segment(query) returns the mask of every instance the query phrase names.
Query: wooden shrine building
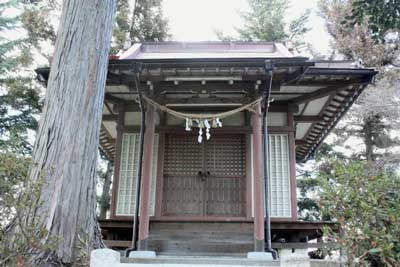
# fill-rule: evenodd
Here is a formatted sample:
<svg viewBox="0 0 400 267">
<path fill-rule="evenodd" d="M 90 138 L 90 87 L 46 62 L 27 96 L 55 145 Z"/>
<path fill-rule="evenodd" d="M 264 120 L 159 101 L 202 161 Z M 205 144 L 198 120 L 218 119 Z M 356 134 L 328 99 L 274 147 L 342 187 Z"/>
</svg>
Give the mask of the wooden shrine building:
<svg viewBox="0 0 400 267">
<path fill-rule="evenodd" d="M 102 150 L 114 161 L 115 169 L 112 186 L 112 202 L 109 219 L 99 221 L 108 246 L 123 249 L 131 246 L 133 223 L 137 198 L 136 186 L 138 174 L 141 144 L 143 144 L 143 157 L 138 224 L 138 249 L 167 254 L 225 254 L 264 250 L 265 228 L 271 226 L 271 240 L 273 249 L 284 245 L 293 246 L 321 237 L 323 226 L 330 222 L 304 222 L 297 219 L 296 162 L 304 162 L 312 157 L 324 139 L 370 82 L 376 72 L 371 69 L 354 68 L 346 61 L 310 61 L 306 58 L 293 56 L 282 43 L 212 42 L 188 43 L 166 42 L 136 44 L 128 50 L 109 61 L 100 140 Z M 268 180 L 267 195 L 270 224 L 265 224 L 264 186 L 265 176 Z M 141 118 L 140 100 L 145 110 L 145 126 L 144 139 L 140 138 Z M 263 124 L 267 121 L 268 149 L 263 155 Z M 39 77 L 46 79 L 46 70 L 38 69 Z M 211 117 L 209 119 L 197 118 L 197 114 Z M 264 177 L 264 158 L 266 162 L 267 173 Z M 267 120 L 262 116 L 267 106 Z M 199 123 L 203 133 L 199 138 Z"/>
</svg>

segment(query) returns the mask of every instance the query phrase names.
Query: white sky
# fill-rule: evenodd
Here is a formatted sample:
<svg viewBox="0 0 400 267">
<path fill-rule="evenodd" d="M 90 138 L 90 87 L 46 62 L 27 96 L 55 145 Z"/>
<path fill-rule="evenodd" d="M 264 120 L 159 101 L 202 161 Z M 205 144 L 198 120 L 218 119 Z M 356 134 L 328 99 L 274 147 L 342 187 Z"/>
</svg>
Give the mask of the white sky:
<svg viewBox="0 0 400 267">
<path fill-rule="evenodd" d="M 235 36 L 235 28 L 240 28 L 242 21 L 239 11 L 247 11 L 247 0 L 163 0 L 163 8 L 164 14 L 169 20 L 170 31 L 173 40 L 180 41 L 217 41 L 214 30 L 222 30 L 223 34 Z M 324 21 L 318 14 L 318 0 L 289 0 L 289 8 L 286 13 L 288 22 L 302 14 L 305 10 L 310 9 L 311 13 L 308 26 L 312 29 L 305 36 L 305 41 L 311 44 L 316 51 L 327 56 L 330 51 L 329 41 L 330 37 L 326 31 Z"/>
<path fill-rule="evenodd" d="M 235 27 L 240 27 L 242 22 L 239 12 L 247 9 L 247 0 L 164 0 L 164 15 L 169 19 L 170 31 L 173 36 L 172 40 L 181 41 L 206 41 L 217 40 L 214 31 L 216 29 L 221 30 L 228 35 L 234 35 L 235 31 Z M 317 51 L 323 54 L 328 54 L 329 50 L 329 36 L 325 29 L 324 22 L 322 18 L 318 16 L 318 0 L 290 0 L 290 7 L 287 12 L 288 21 L 300 15 L 307 9 L 311 10 L 309 25 L 312 29 L 305 37 L 306 41 L 312 44 Z"/>
</svg>

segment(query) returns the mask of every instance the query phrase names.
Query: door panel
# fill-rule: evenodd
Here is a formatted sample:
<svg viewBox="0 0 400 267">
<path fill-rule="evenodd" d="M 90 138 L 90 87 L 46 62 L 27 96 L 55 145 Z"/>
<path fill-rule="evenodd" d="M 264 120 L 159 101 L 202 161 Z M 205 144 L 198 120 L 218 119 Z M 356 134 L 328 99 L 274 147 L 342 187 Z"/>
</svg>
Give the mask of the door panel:
<svg viewBox="0 0 400 267">
<path fill-rule="evenodd" d="M 205 189 L 206 193 L 205 197 L 206 205 L 206 214 L 212 216 L 245 216 L 245 186 L 246 182 L 245 135 L 223 135 L 215 136 L 205 144 L 205 158 L 207 175 Z"/>
<path fill-rule="evenodd" d="M 203 170 L 203 166 L 202 145 L 198 143 L 196 138 L 191 135 L 180 135 L 176 136 L 168 135 L 166 138 L 165 148 L 164 167 L 163 203 L 163 215 L 170 216 L 186 215 L 197 216 L 203 215 L 204 189 L 204 184 L 202 180 L 199 176 L 198 172 Z"/>
<path fill-rule="evenodd" d="M 213 135 L 211 140 L 205 141 L 201 144 L 198 143 L 196 136 L 190 135 L 170 135 L 166 137 L 164 171 L 163 200 L 163 216 L 245 216 L 246 198 L 246 167 L 245 150 L 246 144 L 244 135 Z"/>
</svg>

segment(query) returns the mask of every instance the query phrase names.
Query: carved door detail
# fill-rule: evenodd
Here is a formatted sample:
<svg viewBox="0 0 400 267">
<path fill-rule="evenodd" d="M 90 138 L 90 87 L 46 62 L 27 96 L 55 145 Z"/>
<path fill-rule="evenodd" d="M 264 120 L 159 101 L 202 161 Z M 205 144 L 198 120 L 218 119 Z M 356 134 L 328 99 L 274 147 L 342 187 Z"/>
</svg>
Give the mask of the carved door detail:
<svg viewBox="0 0 400 267">
<path fill-rule="evenodd" d="M 213 135 L 211 140 L 199 144 L 196 137 L 192 135 L 167 135 L 165 145 L 162 212 L 164 216 L 245 216 L 246 199 L 245 194 L 246 177 L 245 140 L 245 135 Z"/>
</svg>

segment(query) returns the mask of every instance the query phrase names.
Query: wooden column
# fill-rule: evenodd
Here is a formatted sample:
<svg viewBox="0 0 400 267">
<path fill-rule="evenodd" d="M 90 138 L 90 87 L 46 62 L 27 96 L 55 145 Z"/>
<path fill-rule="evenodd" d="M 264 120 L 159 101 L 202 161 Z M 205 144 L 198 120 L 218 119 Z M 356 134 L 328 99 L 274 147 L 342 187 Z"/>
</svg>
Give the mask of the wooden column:
<svg viewBox="0 0 400 267">
<path fill-rule="evenodd" d="M 159 131 L 159 137 L 157 166 L 156 187 L 156 194 L 155 213 L 155 217 L 161 217 L 162 213 L 162 201 L 163 183 L 164 161 L 165 139 L 165 132 L 163 131 Z M 166 124 L 166 113 L 161 111 L 160 110 L 158 114 L 159 116 L 159 126 L 165 126 Z"/>
<path fill-rule="evenodd" d="M 118 104 L 117 111 L 118 109 L 118 116 L 116 129 L 117 133 L 116 140 L 116 149 L 114 163 L 114 175 L 112 183 L 112 201 L 111 205 L 110 216 L 112 219 L 116 218 L 117 200 L 118 189 L 119 181 L 120 168 L 122 143 L 123 133 L 124 128 L 125 112 L 126 109 L 124 104 Z"/>
<path fill-rule="evenodd" d="M 254 205 L 254 231 L 255 247 L 255 251 L 264 251 L 265 247 L 264 236 L 264 206 L 263 173 L 263 144 L 262 140 L 263 136 L 262 129 L 262 119 L 261 106 L 259 103 L 255 108 L 256 113 L 252 115 L 253 131 L 253 183 Z"/>
<path fill-rule="evenodd" d="M 139 239 L 138 250 L 147 250 L 148 245 L 149 225 L 149 215 L 151 192 L 152 166 L 154 138 L 155 138 L 155 119 L 156 113 L 154 107 L 149 105 L 148 110 L 146 116 L 146 125 L 144 141 L 143 167 L 143 171 L 141 189 L 141 194 L 139 224 Z"/>
<path fill-rule="evenodd" d="M 297 190 L 296 169 L 296 161 L 295 140 L 295 134 L 294 129 L 295 129 L 293 112 L 288 112 L 288 126 L 293 130 L 289 132 L 289 148 L 290 176 L 290 180 L 291 202 L 291 215 L 292 221 L 296 221 L 297 219 Z"/>
</svg>

